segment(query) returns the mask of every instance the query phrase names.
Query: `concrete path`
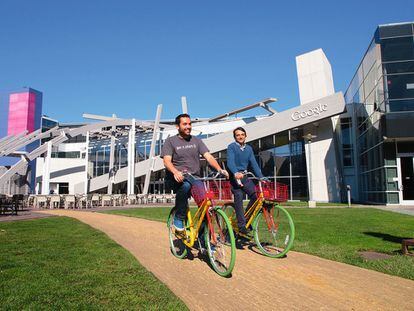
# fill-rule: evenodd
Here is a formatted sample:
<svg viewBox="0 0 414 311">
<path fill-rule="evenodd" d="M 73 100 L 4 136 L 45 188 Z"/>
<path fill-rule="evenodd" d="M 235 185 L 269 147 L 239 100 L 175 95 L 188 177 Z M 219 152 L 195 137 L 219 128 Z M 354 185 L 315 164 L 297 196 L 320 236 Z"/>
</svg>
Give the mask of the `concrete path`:
<svg viewBox="0 0 414 311">
<path fill-rule="evenodd" d="M 165 284 L 193 310 L 375 310 L 414 310 L 414 305 L 412 301 L 414 290 L 414 281 L 399 278 L 301 253 L 291 252 L 283 259 L 271 259 L 247 250 L 238 250 L 233 277 L 225 279 L 219 276 L 203 261 L 198 258 L 179 260 L 172 256 L 169 250 L 167 226 L 163 223 L 129 217 L 89 212 L 55 210 L 44 212 L 56 215 L 73 217 L 105 233 L 112 239 L 131 252 L 138 260 L 143 265 Z"/>
<path fill-rule="evenodd" d="M 377 207 L 373 207 L 379 209 L 386 211 L 389 211 L 404 214 L 414 216 L 414 206 L 399 206 L 395 207 L 389 206 L 379 206 Z"/>
<path fill-rule="evenodd" d="M 18 210 L 18 215 L 9 215 L 11 214 L 5 215 L 0 215 L 0 222 L 8 222 L 24 220 L 28 220 L 41 218 L 52 217 L 53 215 L 43 213 L 34 211 L 30 209 L 29 210 L 19 211 Z"/>
</svg>

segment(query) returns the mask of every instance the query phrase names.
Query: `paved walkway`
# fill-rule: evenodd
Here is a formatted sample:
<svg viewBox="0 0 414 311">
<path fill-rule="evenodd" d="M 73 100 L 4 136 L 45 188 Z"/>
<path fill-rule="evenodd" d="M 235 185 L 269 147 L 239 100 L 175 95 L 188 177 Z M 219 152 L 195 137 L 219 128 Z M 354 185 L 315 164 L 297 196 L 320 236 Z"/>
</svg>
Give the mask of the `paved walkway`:
<svg viewBox="0 0 414 311">
<path fill-rule="evenodd" d="M 404 214 L 414 216 L 414 206 L 400 206 L 396 207 L 386 206 L 379 206 L 377 207 L 373 207 L 375 208 L 387 211 L 389 211 Z"/>
<path fill-rule="evenodd" d="M 413 310 L 412 295 L 414 291 L 414 281 L 404 279 L 300 253 L 290 252 L 286 259 L 271 259 L 247 250 L 238 250 L 233 276 L 227 279 L 220 277 L 203 261 L 198 258 L 179 260 L 172 256 L 169 249 L 166 224 L 137 218 L 98 213 L 58 210 L 44 212 L 56 215 L 73 217 L 105 233 L 111 238 L 132 253 L 138 261 L 164 283 L 193 310 L 278 310 L 282 309 L 297 310 L 396 310 Z"/>
<path fill-rule="evenodd" d="M 19 209 L 18 214 L 19 215 L 13 215 L 9 214 L 5 215 L 0 215 L 0 222 L 7 222 L 24 220 L 28 220 L 42 218 L 50 217 L 53 215 L 43 213 L 41 212 L 36 212 L 40 210 L 33 211 L 32 209 L 27 209 L 29 210 L 20 211 Z"/>
</svg>

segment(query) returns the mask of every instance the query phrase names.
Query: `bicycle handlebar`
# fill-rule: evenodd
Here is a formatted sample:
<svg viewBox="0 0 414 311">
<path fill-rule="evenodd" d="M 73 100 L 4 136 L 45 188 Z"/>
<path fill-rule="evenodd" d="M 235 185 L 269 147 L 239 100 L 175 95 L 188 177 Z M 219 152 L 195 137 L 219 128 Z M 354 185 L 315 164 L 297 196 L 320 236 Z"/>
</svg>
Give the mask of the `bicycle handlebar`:
<svg viewBox="0 0 414 311">
<path fill-rule="evenodd" d="M 255 175 L 255 174 L 246 170 L 245 171 L 239 172 L 237 173 L 240 173 L 244 175 L 245 176 L 250 176 L 250 178 L 255 179 L 259 181 L 259 186 L 261 189 L 261 183 L 263 182 L 267 182 L 261 179 L 263 178 L 260 178 Z M 244 186 L 243 185 L 240 179 L 236 179 L 236 181 L 240 186 Z"/>
<path fill-rule="evenodd" d="M 223 175 L 219 172 L 217 172 L 214 176 L 206 177 L 199 177 L 192 174 L 188 172 L 182 172 L 183 176 L 187 176 L 185 175 L 192 177 L 193 179 L 202 181 L 215 180 L 219 177 L 217 176 Z"/>
</svg>

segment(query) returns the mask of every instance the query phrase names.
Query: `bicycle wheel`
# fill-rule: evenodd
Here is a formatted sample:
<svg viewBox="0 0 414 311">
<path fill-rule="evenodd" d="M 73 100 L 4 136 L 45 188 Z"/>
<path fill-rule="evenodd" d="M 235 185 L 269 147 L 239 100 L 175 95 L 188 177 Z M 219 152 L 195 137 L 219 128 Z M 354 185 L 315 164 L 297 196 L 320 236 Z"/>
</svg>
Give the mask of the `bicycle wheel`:
<svg viewBox="0 0 414 311">
<path fill-rule="evenodd" d="M 184 258 L 187 254 L 187 248 L 182 239 L 182 238 L 176 236 L 174 227 L 173 225 L 175 213 L 176 212 L 175 208 L 173 208 L 170 213 L 167 222 L 168 229 L 169 233 L 169 237 L 170 249 L 173 255 L 178 258 L 180 259 Z"/>
<path fill-rule="evenodd" d="M 287 210 L 276 204 L 265 204 L 261 210 L 256 216 L 253 222 L 254 239 L 261 252 L 268 257 L 277 258 L 284 257 L 290 249 L 292 247 L 295 235 L 295 230 L 292 218 Z"/>
<path fill-rule="evenodd" d="M 221 209 L 216 207 L 210 210 L 210 221 L 208 221 L 205 227 L 204 236 L 208 257 L 213 268 L 219 275 L 225 277 L 230 275 L 234 267 L 236 254 L 236 250 L 234 233 L 229 220 L 226 215 Z"/>
<path fill-rule="evenodd" d="M 238 230 L 237 223 L 237 219 L 236 217 L 234 203 L 226 203 L 221 206 L 220 205 L 221 210 L 225 213 L 229 220 L 232 226 L 233 230 L 233 231 Z"/>
</svg>

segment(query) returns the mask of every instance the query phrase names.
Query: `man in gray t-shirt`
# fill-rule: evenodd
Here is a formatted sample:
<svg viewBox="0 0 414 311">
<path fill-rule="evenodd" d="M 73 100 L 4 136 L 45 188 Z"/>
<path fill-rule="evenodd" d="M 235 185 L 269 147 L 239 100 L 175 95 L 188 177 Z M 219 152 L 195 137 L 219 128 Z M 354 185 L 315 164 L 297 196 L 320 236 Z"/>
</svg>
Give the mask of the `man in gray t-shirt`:
<svg viewBox="0 0 414 311">
<path fill-rule="evenodd" d="M 174 220 L 174 226 L 176 231 L 185 231 L 184 222 L 188 205 L 188 199 L 190 196 L 191 187 L 194 182 L 191 178 L 187 178 L 182 174 L 188 172 L 193 175 L 200 175 L 200 156 L 203 156 L 207 161 L 209 165 L 224 175 L 228 177 L 227 171 L 223 170 L 209 151 L 203 141 L 191 135 L 192 124 L 189 114 L 181 114 L 176 117 L 175 122 L 179 134 L 167 138 L 164 143 L 161 154 L 167 171 L 166 178 L 176 193 L 176 199 L 175 204 L 176 212 Z"/>
<path fill-rule="evenodd" d="M 196 137 L 190 135 L 188 138 L 184 138 L 178 134 L 177 135 L 168 137 L 165 141 L 162 150 L 161 157 L 170 156 L 172 157 L 172 163 L 176 169 L 182 172 L 187 172 L 198 176 L 200 172 L 200 155 L 202 156 L 209 151 L 207 147 L 202 140 Z"/>
</svg>

